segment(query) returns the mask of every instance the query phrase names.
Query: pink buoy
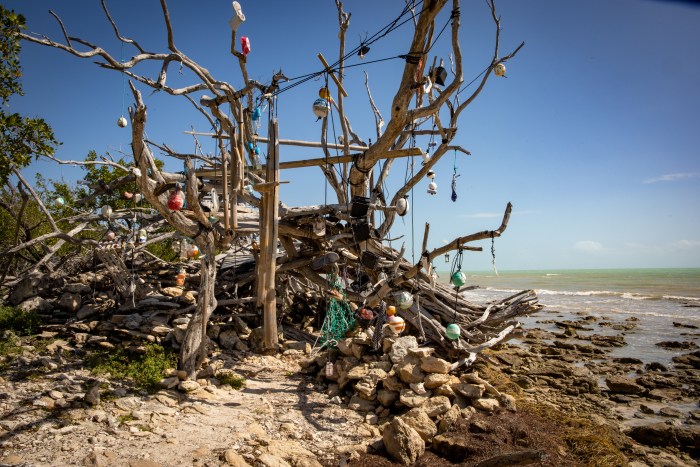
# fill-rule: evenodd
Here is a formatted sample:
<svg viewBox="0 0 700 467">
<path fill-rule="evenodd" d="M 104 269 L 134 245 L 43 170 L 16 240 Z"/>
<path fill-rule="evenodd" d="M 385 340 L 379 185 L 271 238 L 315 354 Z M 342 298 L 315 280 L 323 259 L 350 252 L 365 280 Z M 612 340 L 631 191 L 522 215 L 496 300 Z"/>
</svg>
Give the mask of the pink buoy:
<svg viewBox="0 0 700 467">
<path fill-rule="evenodd" d="M 246 36 L 242 36 L 241 39 L 241 47 L 243 55 L 246 56 L 250 53 L 251 49 L 250 39 Z"/>
</svg>

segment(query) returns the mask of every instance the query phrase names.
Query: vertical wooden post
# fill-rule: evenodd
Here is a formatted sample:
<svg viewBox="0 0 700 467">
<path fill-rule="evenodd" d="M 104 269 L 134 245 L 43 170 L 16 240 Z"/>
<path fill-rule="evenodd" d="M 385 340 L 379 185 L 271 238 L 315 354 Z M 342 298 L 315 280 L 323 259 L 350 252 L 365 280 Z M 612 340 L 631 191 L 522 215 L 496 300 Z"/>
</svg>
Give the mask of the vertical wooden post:
<svg viewBox="0 0 700 467">
<path fill-rule="evenodd" d="M 228 174 L 228 155 L 222 151 L 221 157 L 222 161 L 222 178 L 223 190 L 222 197 L 223 195 L 224 217 L 224 230 L 226 235 L 228 234 L 230 227 L 230 223 L 228 205 L 229 207 Z M 223 142 L 217 140 L 217 144 L 221 147 L 223 146 Z M 222 136 L 220 132 L 217 136 L 218 137 Z M 231 139 L 234 135 L 230 135 Z"/>
<path fill-rule="evenodd" d="M 270 123 L 270 143 L 268 147 L 267 175 L 266 182 L 272 184 L 271 189 L 264 193 L 265 215 L 266 224 L 265 229 L 267 240 L 265 245 L 266 251 L 266 273 L 264 279 L 264 349 L 277 351 L 278 344 L 276 306 L 276 290 L 275 286 L 278 228 L 279 182 L 279 155 L 278 132 L 278 122 L 275 117 Z"/>
<path fill-rule="evenodd" d="M 237 210 L 238 198 L 238 187 L 240 183 L 240 171 L 239 169 L 241 164 L 239 151 L 238 150 L 237 141 L 239 136 L 235 132 L 231 135 L 230 142 L 230 151 L 232 163 L 231 191 L 231 206 L 225 205 L 225 210 L 231 209 L 232 219 L 232 223 L 231 227 L 235 233 L 238 228 Z M 226 235 L 228 236 L 229 231 L 226 231 Z"/>
</svg>

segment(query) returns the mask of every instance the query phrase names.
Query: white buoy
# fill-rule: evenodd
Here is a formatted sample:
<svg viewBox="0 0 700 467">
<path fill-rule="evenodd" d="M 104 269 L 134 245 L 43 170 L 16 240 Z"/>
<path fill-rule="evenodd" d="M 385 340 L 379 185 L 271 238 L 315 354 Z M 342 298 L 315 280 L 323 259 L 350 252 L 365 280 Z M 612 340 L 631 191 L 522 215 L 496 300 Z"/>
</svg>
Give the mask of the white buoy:
<svg viewBox="0 0 700 467">
<path fill-rule="evenodd" d="M 428 187 L 428 188 L 427 192 L 432 195 L 435 195 L 437 192 L 437 185 L 435 182 L 431 182 Z"/>
<path fill-rule="evenodd" d="M 403 217 L 404 216 L 408 213 L 410 206 L 407 198 L 403 197 L 398 199 L 395 206 L 396 207 L 396 211 L 398 215 Z"/>
<path fill-rule="evenodd" d="M 128 121 L 127 120 L 124 116 L 120 116 L 120 117 L 117 122 L 117 124 L 120 128 L 124 128 L 128 125 Z"/>
<path fill-rule="evenodd" d="M 315 115 L 319 118 L 323 118 L 327 117 L 330 110 L 330 104 L 328 100 L 321 98 L 317 98 L 313 103 L 312 108 Z"/>
<path fill-rule="evenodd" d="M 102 206 L 102 207 L 100 211 L 101 215 L 104 219 L 110 219 L 113 211 L 112 210 L 111 206 L 107 205 Z"/>
</svg>

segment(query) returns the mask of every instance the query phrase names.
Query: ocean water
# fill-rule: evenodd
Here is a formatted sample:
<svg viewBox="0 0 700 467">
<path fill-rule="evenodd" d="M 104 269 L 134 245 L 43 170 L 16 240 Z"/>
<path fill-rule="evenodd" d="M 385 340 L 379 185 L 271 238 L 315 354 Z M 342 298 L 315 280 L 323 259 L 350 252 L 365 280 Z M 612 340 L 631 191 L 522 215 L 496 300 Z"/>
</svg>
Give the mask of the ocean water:
<svg viewBox="0 0 700 467">
<path fill-rule="evenodd" d="M 654 344 L 663 341 L 680 341 L 693 342 L 700 347 L 700 268 L 686 269 L 632 269 L 499 271 L 498 275 L 492 272 L 466 272 L 467 284 L 478 287 L 461 293 L 468 299 L 480 303 L 486 303 L 525 289 L 534 289 L 544 309 L 532 316 L 520 318 L 525 328 L 537 327 L 550 330 L 558 329 L 541 321 L 575 319 L 583 313 L 607 319 L 614 322 L 623 322 L 632 316 L 639 319 L 637 329 L 625 331 L 626 347 L 612 349 L 612 356 L 632 356 L 648 362 L 655 361 L 668 363 L 673 356 L 689 352 L 686 350 L 669 351 Z M 614 334 L 620 331 L 593 325 L 596 334 Z M 673 322 L 699 327 L 696 329 L 674 326 Z M 449 280 L 449 272 L 439 274 L 443 281 Z"/>
</svg>

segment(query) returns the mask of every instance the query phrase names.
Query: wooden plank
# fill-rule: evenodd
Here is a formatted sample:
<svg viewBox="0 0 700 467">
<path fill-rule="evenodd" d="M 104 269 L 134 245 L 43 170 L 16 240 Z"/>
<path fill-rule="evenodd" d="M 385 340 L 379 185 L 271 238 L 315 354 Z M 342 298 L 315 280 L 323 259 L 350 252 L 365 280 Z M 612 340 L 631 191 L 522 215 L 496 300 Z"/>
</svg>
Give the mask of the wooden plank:
<svg viewBox="0 0 700 467">
<path fill-rule="evenodd" d="M 331 70 L 329 65 L 322 54 L 318 52 L 317 56 L 324 66 L 326 71 L 327 71 L 338 87 L 343 96 L 348 97 L 348 93 L 345 90 L 342 84 Z"/>
<path fill-rule="evenodd" d="M 284 162 L 279 162 L 279 169 L 282 170 L 306 167 L 321 166 L 328 164 L 337 164 L 350 162 L 359 155 L 357 154 L 345 156 L 336 156 L 328 158 L 318 158 Z M 391 159 L 422 155 L 422 149 L 417 148 L 411 148 L 389 151 L 381 159 Z M 220 175 L 220 171 L 212 169 L 204 169 L 196 171 L 196 177 L 203 177 L 209 179 L 217 179 Z M 262 170 L 266 170 L 266 166 L 262 166 Z M 250 167 L 247 169 L 251 170 L 254 168 Z"/>
<path fill-rule="evenodd" d="M 280 139 L 278 142 L 279 145 L 286 145 L 304 147 L 322 148 L 323 146 L 322 142 L 311 141 Z M 217 134 L 209 132 L 184 131 L 183 133 L 198 136 L 208 136 L 213 138 L 217 138 Z M 349 149 L 353 151 L 364 151 L 368 149 L 368 146 L 354 145 L 349 145 Z M 259 143 L 269 144 L 269 138 L 254 135 L 253 137 L 256 142 Z M 327 146 L 330 149 L 342 149 L 346 146 L 342 144 L 338 144 L 328 143 Z M 222 139 L 229 139 L 228 135 L 222 135 Z"/>
<path fill-rule="evenodd" d="M 265 279 L 264 328 L 264 348 L 269 351 L 276 351 L 278 347 L 278 342 L 276 304 L 276 294 L 275 281 L 276 273 L 277 241 L 279 233 L 278 227 L 279 205 L 279 145 L 274 142 L 278 134 L 278 121 L 275 117 L 271 122 L 271 129 L 270 136 L 273 143 L 268 152 L 267 183 L 274 185 L 270 193 L 264 193 L 266 200 L 266 210 L 267 210 L 265 230 L 267 235 L 267 247 L 266 259 L 268 263 Z"/>
</svg>

